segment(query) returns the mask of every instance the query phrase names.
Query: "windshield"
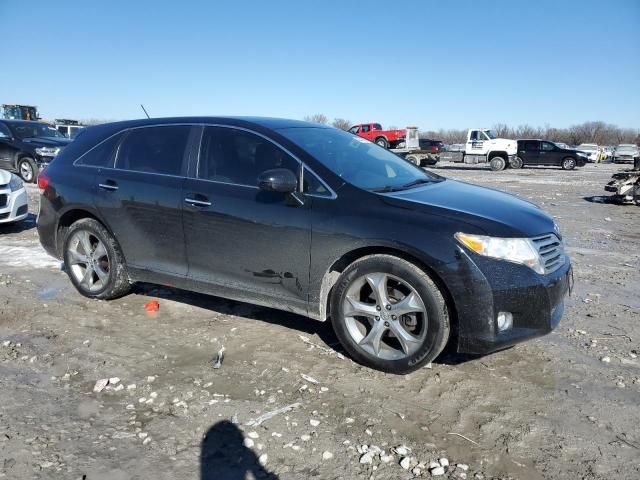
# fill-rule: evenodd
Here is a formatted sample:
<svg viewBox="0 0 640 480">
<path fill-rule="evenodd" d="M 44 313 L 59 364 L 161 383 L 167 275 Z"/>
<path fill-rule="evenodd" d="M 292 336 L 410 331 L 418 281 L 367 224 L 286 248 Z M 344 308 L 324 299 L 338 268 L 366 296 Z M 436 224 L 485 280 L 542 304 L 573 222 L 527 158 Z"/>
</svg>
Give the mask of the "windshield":
<svg viewBox="0 0 640 480">
<path fill-rule="evenodd" d="M 381 147 L 360 137 L 354 136 L 340 130 L 329 128 L 321 128 L 305 127 L 303 128 L 288 128 L 277 130 L 284 136 L 305 150 L 333 172 L 349 183 L 357 187 L 373 191 L 396 191 L 410 188 L 423 184 L 441 181 L 445 178 L 427 172 Z"/>
<path fill-rule="evenodd" d="M 637 147 L 630 145 L 619 145 L 616 150 L 620 152 L 621 151 L 634 151 L 638 148 Z"/>
<path fill-rule="evenodd" d="M 490 130 L 485 130 L 484 132 L 489 138 L 490 139 L 494 139 L 498 137 Z"/>
<path fill-rule="evenodd" d="M 578 150 L 596 150 L 597 148 L 597 146 L 592 144 L 582 144 L 577 147 Z"/>
<path fill-rule="evenodd" d="M 24 123 L 11 125 L 12 128 L 16 136 L 22 139 L 27 138 L 40 138 L 44 137 L 67 138 L 56 129 L 48 125 L 34 122 L 35 123 Z"/>
</svg>

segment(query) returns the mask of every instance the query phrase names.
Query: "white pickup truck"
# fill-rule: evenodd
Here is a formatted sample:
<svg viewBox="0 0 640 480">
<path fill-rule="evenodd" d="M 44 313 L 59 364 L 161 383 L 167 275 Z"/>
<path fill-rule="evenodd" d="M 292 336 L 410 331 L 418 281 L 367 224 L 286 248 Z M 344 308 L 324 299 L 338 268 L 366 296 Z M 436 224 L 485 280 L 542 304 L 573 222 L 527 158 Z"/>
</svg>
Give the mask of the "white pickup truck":
<svg viewBox="0 0 640 480">
<path fill-rule="evenodd" d="M 517 141 L 508 139 L 499 138 L 489 129 L 476 128 L 468 130 L 464 151 L 458 152 L 444 152 L 440 154 L 440 161 L 444 160 L 469 164 L 475 164 L 488 163 L 490 167 L 493 171 L 499 171 L 505 169 L 517 155 Z"/>
</svg>

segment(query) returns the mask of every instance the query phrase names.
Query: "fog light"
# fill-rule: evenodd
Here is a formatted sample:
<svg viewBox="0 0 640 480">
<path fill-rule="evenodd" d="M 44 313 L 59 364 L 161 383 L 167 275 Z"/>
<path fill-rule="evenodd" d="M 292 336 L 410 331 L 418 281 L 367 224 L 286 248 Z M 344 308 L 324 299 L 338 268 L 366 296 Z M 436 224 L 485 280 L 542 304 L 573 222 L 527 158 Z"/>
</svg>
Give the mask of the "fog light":
<svg viewBox="0 0 640 480">
<path fill-rule="evenodd" d="M 499 312 L 497 318 L 497 325 L 499 331 L 504 331 L 512 328 L 513 324 L 513 317 L 512 313 L 508 312 Z"/>
</svg>

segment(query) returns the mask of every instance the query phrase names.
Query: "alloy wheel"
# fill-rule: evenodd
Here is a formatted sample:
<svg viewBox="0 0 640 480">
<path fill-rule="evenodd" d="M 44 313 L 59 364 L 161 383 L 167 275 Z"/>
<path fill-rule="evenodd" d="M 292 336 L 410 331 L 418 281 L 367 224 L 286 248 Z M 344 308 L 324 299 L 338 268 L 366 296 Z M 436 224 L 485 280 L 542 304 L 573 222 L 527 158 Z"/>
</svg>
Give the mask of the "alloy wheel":
<svg viewBox="0 0 640 480">
<path fill-rule="evenodd" d="M 68 244 L 68 257 L 69 265 L 67 265 L 78 284 L 90 292 L 95 292 L 99 291 L 105 287 L 109 279 L 110 260 L 106 247 L 100 239 L 89 231 L 83 230 L 75 231 Z"/>
<path fill-rule="evenodd" d="M 384 273 L 370 273 L 357 278 L 349 287 L 342 303 L 342 312 L 347 331 L 358 346 L 369 354 L 385 360 L 396 360 L 405 358 L 415 353 L 423 343 L 427 332 L 427 316 L 424 302 L 414 288 L 405 281 L 395 276 Z"/>
<path fill-rule="evenodd" d="M 32 181 L 34 177 L 34 173 L 30 163 L 28 162 L 30 161 L 22 161 L 19 166 L 20 170 L 20 175 L 24 181 L 28 182 L 28 183 Z"/>
</svg>

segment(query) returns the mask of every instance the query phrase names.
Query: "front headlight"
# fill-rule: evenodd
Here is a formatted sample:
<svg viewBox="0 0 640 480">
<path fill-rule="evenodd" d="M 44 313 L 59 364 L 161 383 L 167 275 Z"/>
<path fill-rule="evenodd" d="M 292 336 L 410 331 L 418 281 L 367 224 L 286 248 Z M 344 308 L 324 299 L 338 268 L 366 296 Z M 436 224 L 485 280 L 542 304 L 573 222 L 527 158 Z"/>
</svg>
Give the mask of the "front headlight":
<svg viewBox="0 0 640 480">
<path fill-rule="evenodd" d="M 9 183 L 9 186 L 12 192 L 14 192 L 22 188 L 23 188 L 23 183 L 21 179 L 17 176 L 13 174 L 12 173 L 11 178 L 11 179 Z"/>
<path fill-rule="evenodd" d="M 36 153 L 41 156 L 55 157 L 60 151 L 60 147 L 40 147 L 35 149 Z"/>
<path fill-rule="evenodd" d="M 587 155 L 581 152 L 576 152 L 576 155 L 582 157 L 587 157 Z"/>
<path fill-rule="evenodd" d="M 540 274 L 544 274 L 544 265 L 536 247 L 530 239 L 526 238 L 505 238 L 466 234 L 459 232 L 454 235 L 461 244 L 478 254 L 484 256 L 525 265 Z"/>
</svg>

